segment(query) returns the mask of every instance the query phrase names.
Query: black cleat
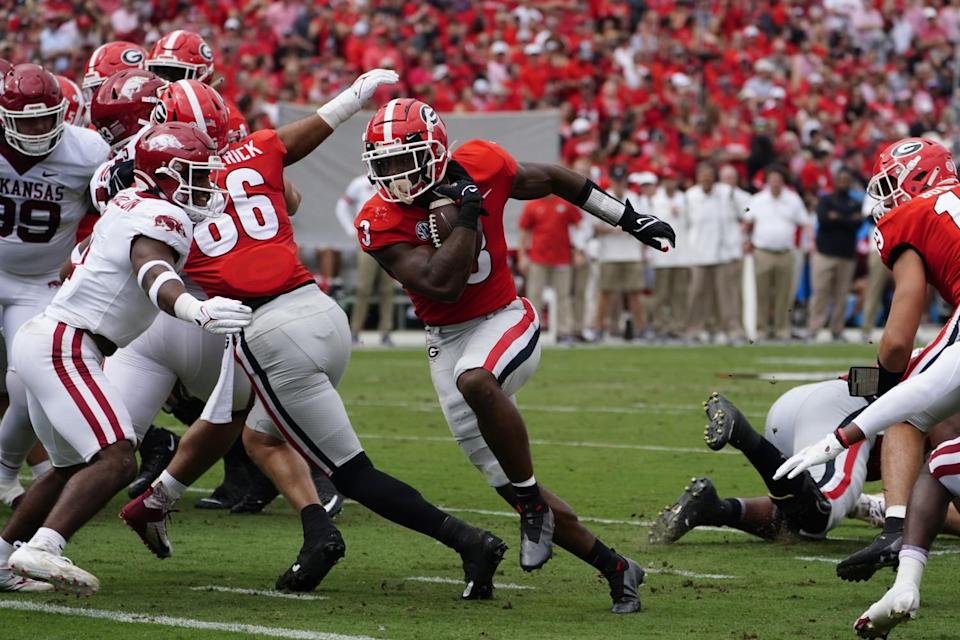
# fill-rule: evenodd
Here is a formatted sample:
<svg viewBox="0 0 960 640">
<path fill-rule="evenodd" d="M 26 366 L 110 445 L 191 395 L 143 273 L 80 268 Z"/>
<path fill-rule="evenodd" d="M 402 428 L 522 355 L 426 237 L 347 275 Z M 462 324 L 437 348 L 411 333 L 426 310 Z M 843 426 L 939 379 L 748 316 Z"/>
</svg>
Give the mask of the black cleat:
<svg viewBox="0 0 960 640">
<path fill-rule="evenodd" d="M 240 502 L 244 495 L 243 490 L 231 484 L 223 483 L 215 489 L 209 496 L 202 498 L 195 503 L 194 507 L 198 509 L 216 510 L 223 509 L 230 509 Z"/>
<path fill-rule="evenodd" d="M 344 505 L 344 499 L 328 476 L 318 469 L 312 469 L 312 476 L 321 504 L 331 519 L 340 514 Z"/>
<path fill-rule="evenodd" d="M 896 568 L 899 564 L 898 556 L 903 542 L 903 530 L 892 532 L 883 532 L 876 537 L 871 544 L 849 556 L 838 564 L 836 568 L 837 576 L 846 581 L 866 581 L 873 577 L 875 572 L 884 567 Z"/>
<path fill-rule="evenodd" d="M 515 508 L 520 515 L 521 533 L 520 566 L 525 572 L 531 572 L 543 566 L 552 557 L 552 541 L 555 525 L 553 513 L 541 496 L 536 499 L 528 502 L 518 502 Z"/>
<path fill-rule="evenodd" d="M 715 511 L 719 506 L 719 497 L 711 480 L 707 478 L 693 478 L 684 491 L 674 504 L 666 507 L 658 516 L 651 527 L 649 535 L 649 542 L 655 544 L 671 544 L 679 539 L 702 522 L 703 514 Z"/>
<path fill-rule="evenodd" d="M 474 529 L 476 540 L 472 542 L 460 554 L 463 564 L 465 587 L 460 597 L 465 600 L 484 599 L 492 599 L 494 590 L 493 577 L 508 548 L 502 540 L 488 531 Z"/>
<path fill-rule="evenodd" d="M 258 514 L 278 496 L 279 492 L 270 479 L 255 465 L 251 464 L 247 470 L 249 482 L 247 492 L 238 502 L 231 507 L 231 513 L 238 514 Z"/>
<path fill-rule="evenodd" d="M 641 608 L 638 589 L 644 582 L 645 572 L 633 559 L 621 557 L 622 566 L 618 566 L 616 572 L 606 577 L 609 583 L 611 599 L 613 603 L 611 611 L 616 614 L 625 614 L 639 612 Z"/>
<path fill-rule="evenodd" d="M 170 431 L 152 425 L 145 435 L 139 449 L 141 459 L 140 472 L 127 489 L 128 496 L 132 499 L 144 493 L 159 476 L 173 458 L 180 440 L 179 436 Z"/>
<path fill-rule="evenodd" d="M 738 428 L 749 428 L 743 415 L 730 401 L 715 391 L 703 404 L 709 422 L 705 428 L 704 439 L 709 448 L 716 451 L 722 449 L 730 440 Z"/>
<path fill-rule="evenodd" d="M 296 562 L 277 579 L 275 586 L 277 591 L 302 592 L 313 592 L 320 583 L 334 566 L 345 554 L 345 544 L 339 532 L 335 529 L 331 529 L 329 533 L 321 540 L 308 548 L 301 548 Z"/>
</svg>

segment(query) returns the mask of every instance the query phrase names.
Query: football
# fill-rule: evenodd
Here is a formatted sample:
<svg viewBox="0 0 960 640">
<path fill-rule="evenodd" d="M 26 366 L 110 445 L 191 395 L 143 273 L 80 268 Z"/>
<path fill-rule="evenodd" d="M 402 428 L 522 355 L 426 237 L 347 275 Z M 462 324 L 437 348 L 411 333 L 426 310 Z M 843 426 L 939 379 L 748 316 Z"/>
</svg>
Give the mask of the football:
<svg viewBox="0 0 960 640">
<path fill-rule="evenodd" d="M 429 215 L 428 222 L 431 239 L 435 248 L 439 249 L 455 228 L 459 215 L 459 208 L 450 198 L 441 198 L 432 202 L 429 207 Z M 482 221 L 478 221 L 478 230 L 475 249 L 475 258 L 478 257 L 483 247 Z"/>
</svg>

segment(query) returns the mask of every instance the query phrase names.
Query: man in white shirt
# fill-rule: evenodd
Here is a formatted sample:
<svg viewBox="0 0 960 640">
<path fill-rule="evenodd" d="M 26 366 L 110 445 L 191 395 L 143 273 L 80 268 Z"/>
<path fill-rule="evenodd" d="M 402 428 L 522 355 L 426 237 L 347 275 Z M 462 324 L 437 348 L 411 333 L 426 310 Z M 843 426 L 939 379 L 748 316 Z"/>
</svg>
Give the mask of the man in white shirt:
<svg viewBox="0 0 960 640">
<path fill-rule="evenodd" d="M 686 192 L 689 231 L 688 254 L 691 272 L 688 296 L 688 316 L 687 337 L 697 340 L 704 340 L 706 323 L 712 309 L 717 313 L 716 327 L 729 340 L 738 340 L 742 334 L 741 309 L 736 295 L 731 295 L 731 282 L 739 277 L 739 263 L 732 247 L 742 236 L 738 211 L 731 186 L 717 182 L 717 170 L 710 163 L 700 163 L 696 173 L 696 184 Z"/>
<path fill-rule="evenodd" d="M 754 253 L 757 294 L 757 333 L 765 338 L 772 329 L 776 339 L 790 340 L 790 307 L 795 295 L 794 278 L 795 262 L 794 255 L 799 231 L 808 224 L 808 213 L 802 200 L 796 192 L 786 187 L 786 170 L 778 166 L 771 166 L 766 169 L 766 185 L 763 190 L 751 197 L 745 218 L 748 224 L 749 241 L 748 248 Z"/>
<path fill-rule="evenodd" d="M 376 284 L 379 291 L 379 322 L 378 327 L 382 346 L 392 346 L 391 333 L 394 329 L 393 318 L 395 283 L 380 267 L 374 258 L 362 251 L 356 251 L 357 261 L 356 286 L 350 317 L 350 325 L 353 342 L 357 342 L 364 325 L 369 306 L 369 299 Z M 352 240 L 356 237 L 354 221 L 364 203 L 376 193 L 376 189 L 365 174 L 353 179 L 336 203 L 336 216 L 343 229 Z"/>
<path fill-rule="evenodd" d="M 723 251 L 724 271 L 729 281 L 728 295 L 732 296 L 737 309 L 743 309 L 743 250 L 747 239 L 744 230 L 744 217 L 749 204 L 751 194 L 740 187 L 740 172 L 731 164 L 724 164 L 719 171 L 719 182 L 730 187 L 730 198 L 739 223 L 740 233 L 725 233 Z M 742 329 L 734 337 L 739 338 L 743 337 Z M 742 312 L 738 319 L 742 323 Z"/>
<path fill-rule="evenodd" d="M 868 270 L 867 285 L 864 291 L 863 311 L 861 331 L 863 342 L 869 342 L 876 326 L 878 313 L 883 307 L 884 294 L 891 280 L 892 272 L 884 265 L 879 253 L 876 249 L 875 243 L 870 241 L 868 255 Z M 873 208 L 877 205 L 877 201 L 865 193 L 861 209 L 862 215 L 866 218 L 871 218 Z"/>
<path fill-rule="evenodd" d="M 687 313 L 687 293 L 690 274 L 688 252 L 682 243 L 677 249 L 666 253 L 652 251 L 648 256 L 654 270 L 654 297 L 652 307 L 652 315 L 653 329 L 659 336 L 675 338 L 682 336 L 686 327 Z M 688 219 L 686 198 L 684 192 L 678 188 L 678 180 L 675 172 L 669 168 L 662 171 L 660 187 L 652 197 L 652 213 L 673 227 L 680 237 L 688 237 Z"/>
</svg>

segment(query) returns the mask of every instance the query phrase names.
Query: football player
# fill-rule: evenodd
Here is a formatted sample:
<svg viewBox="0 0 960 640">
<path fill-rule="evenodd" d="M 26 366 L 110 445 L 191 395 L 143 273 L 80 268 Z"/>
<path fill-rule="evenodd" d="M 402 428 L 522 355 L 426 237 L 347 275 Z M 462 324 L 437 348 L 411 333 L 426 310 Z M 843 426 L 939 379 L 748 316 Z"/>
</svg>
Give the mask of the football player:
<svg viewBox="0 0 960 640">
<path fill-rule="evenodd" d="M 133 448 L 136 438 L 129 414 L 118 391 L 102 372 L 102 360 L 146 330 L 160 311 L 218 334 L 235 333 L 250 323 L 252 309 L 234 300 L 217 298 L 201 301 L 188 293 L 178 273 L 187 258 L 195 224 L 222 215 L 226 200 L 210 174 L 223 168 L 212 139 L 198 128 L 178 122 L 153 128 L 139 140 L 135 160 L 137 187 L 121 192 L 111 202 L 87 243 L 78 264 L 44 311 L 23 324 L 14 342 L 10 358 L 26 389 L 31 420 L 55 468 L 32 485 L 0 536 L 0 564 L 14 575 L 45 582 L 66 593 L 90 596 L 99 589 L 99 579 L 62 556 L 66 541 L 133 477 L 135 470 Z"/>
<path fill-rule="evenodd" d="M 608 579 L 615 614 L 639 611 L 638 588 L 645 574 L 637 563 L 614 552 L 587 530 L 565 502 L 536 483 L 526 429 L 513 397 L 539 363 L 539 319 L 530 302 L 518 296 L 508 264 L 503 225 L 503 207 L 508 198 L 533 199 L 555 194 L 655 248 L 665 250 L 674 242 L 674 230 L 657 218 L 637 213 L 582 176 L 557 165 L 519 163 L 497 144 L 473 139 L 450 154 L 444 124 L 431 106 L 414 99 L 393 99 L 378 110 L 369 123 L 364 136 L 363 160 L 378 191 L 362 208 L 355 221 L 361 248 L 370 254 L 405 287 L 421 320 L 427 325 L 427 349 L 434 386 L 453 435 L 471 462 L 482 472 L 491 486 L 519 512 L 521 521 L 520 565 L 527 572 L 541 567 L 551 556 L 555 526 L 557 543 L 597 569 Z M 458 206 L 458 217 L 447 239 L 438 237 L 436 220 L 427 216 L 430 204 L 452 202 Z"/>
<path fill-rule="evenodd" d="M 960 350 L 956 345 L 960 315 L 960 187 L 951 153 L 939 143 L 925 138 L 907 138 L 894 143 L 880 153 L 867 191 L 880 202 L 874 213 L 878 219 L 874 237 L 883 262 L 892 269 L 895 286 L 894 298 L 879 349 L 877 392 L 882 395 L 850 423 L 796 454 L 781 466 L 776 477 L 795 477 L 809 467 L 836 458 L 848 447 L 884 431 L 882 468 L 887 504 L 884 532 L 867 548 L 858 552 L 837 565 L 838 576 L 850 580 L 867 580 L 882 566 L 896 566 L 902 540 L 907 498 L 922 465 L 924 435 L 932 426 L 960 410 L 960 379 L 956 372 Z M 957 309 L 936 338 L 914 360 L 910 359 L 913 342 L 926 305 L 927 283 L 934 286 L 946 302 Z"/>
<path fill-rule="evenodd" d="M 120 71 L 130 69 L 144 69 L 147 56 L 146 50 L 139 45 L 125 41 L 112 41 L 98 47 L 91 55 L 86 66 L 86 71 L 81 84 L 84 100 L 89 106 L 99 86 L 105 82 L 107 78 Z"/>
<path fill-rule="evenodd" d="M 31 317 L 42 311 L 53 297 L 59 285 L 59 269 L 73 247 L 79 222 L 91 207 L 88 186 L 93 170 L 107 158 L 108 147 L 95 132 L 68 124 L 64 120 L 69 106 L 54 75 L 37 65 L 21 64 L 10 68 L 3 76 L 0 94 L 0 179 L 0 302 L 4 337 L 8 355 L 18 328 Z M 37 440 L 29 419 L 25 393 L 13 368 L 8 368 L 6 380 L 10 403 L 0 422 L 0 498 L 9 505 L 23 493 L 16 474 Z"/>
<path fill-rule="evenodd" d="M 86 127 L 88 123 L 88 117 L 87 103 L 84 99 L 81 89 L 74 81 L 62 75 L 55 75 L 61 89 L 61 93 L 68 103 L 68 107 L 64 119 L 65 122 L 80 127 Z"/>
</svg>

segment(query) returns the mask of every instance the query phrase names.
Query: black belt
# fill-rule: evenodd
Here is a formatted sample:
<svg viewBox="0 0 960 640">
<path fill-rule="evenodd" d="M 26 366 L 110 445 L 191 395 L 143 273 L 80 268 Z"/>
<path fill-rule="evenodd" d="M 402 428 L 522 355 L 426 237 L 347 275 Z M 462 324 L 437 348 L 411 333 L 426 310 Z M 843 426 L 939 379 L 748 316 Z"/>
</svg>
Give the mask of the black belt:
<svg viewBox="0 0 960 640">
<path fill-rule="evenodd" d="M 104 357 L 108 357 L 114 354 L 117 349 L 117 345 L 109 339 L 101 335 L 89 331 L 83 330 L 94 342 Z"/>
<path fill-rule="evenodd" d="M 244 300 L 243 303 L 254 311 L 281 296 L 307 286 L 313 285 L 320 286 L 312 279 L 305 281 L 290 288 L 272 295 Z"/>
</svg>

